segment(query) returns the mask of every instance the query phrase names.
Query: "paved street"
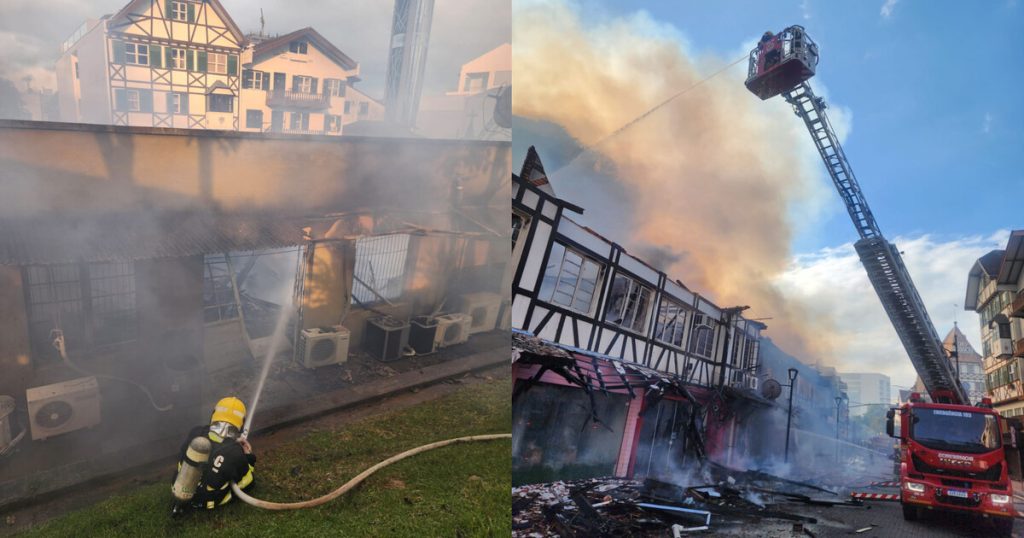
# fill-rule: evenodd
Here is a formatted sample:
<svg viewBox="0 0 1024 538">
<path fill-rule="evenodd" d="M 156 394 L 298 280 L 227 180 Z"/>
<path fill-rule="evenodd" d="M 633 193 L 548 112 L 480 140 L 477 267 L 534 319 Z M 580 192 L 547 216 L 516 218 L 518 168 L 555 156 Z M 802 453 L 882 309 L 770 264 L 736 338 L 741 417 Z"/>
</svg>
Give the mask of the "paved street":
<svg viewBox="0 0 1024 538">
<path fill-rule="evenodd" d="M 899 504 L 895 502 L 866 502 L 864 508 L 848 507 L 807 507 L 795 508 L 789 511 L 816 518 L 818 523 L 803 525 L 810 534 L 794 531 L 792 522 L 776 520 L 767 521 L 755 529 L 748 527 L 711 528 L 708 535 L 723 536 L 756 536 L 768 538 L 787 538 L 799 536 L 832 537 L 890 538 L 977 537 L 994 535 L 994 531 L 988 522 L 964 516 L 948 514 L 933 514 L 921 521 L 909 522 L 903 519 Z M 1024 521 L 1017 521 L 1013 536 L 1024 537 Z M 871 526 L 871 530 L 859 533 L 855 531 Z M 1018 509 L 1024 509 L 1024 505 L 1018 504 Z"/>
</svg>

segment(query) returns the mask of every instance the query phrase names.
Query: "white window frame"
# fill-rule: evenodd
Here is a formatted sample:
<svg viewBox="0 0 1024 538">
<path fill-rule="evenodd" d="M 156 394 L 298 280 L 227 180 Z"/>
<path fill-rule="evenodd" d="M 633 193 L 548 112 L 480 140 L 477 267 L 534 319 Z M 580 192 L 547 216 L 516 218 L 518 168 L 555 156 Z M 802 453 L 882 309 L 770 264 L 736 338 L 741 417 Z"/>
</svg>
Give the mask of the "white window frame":
<svg viewBox="0 0 1024 538">
<path fill-rule="evenodd" d="M 664 296 L 658 310 L 654 336 L 656 341 L 681 349 L 685 346 L 685 332 L 690 310 L 681 303 Z"/>
<path fill-rule="evenodd" d="M 208 55 L 208 62 L 207 71 L 211 73 L 222 74 L 227 74 L 227 54 L 210 52 Z"/>
<path fill-rule="evenodd" d="M 340 132 L 342 123 L 340 115 L 325 114 L 325 132 Z"/>
<path fill-rule="evenodd" d="M 687 351 L 699 357 L 706 359 L 711 360 L 714 352 L 715 334 L 714 328 L 705 322 L 706 316 L 700 314 L 695 316 L 692 325 L 689 345 Z M 702 341 L 701 337 L 707 334 L 707 338 Z"/>
<path fill-rule="evenodd" d="M 312 81 L 313 77 L 301 75 L 296 75 L 296 79 L 298 83 L 295 89 L 296 89 L 297 93 L 309 94 L 312 93 Z"/>
<path fill-rule="evenodd" d="M 172 20 L 179 21 L 187 22 L 188 20 L 187 4 L 184 2 L 172 1 Z"/>
<path fill-rule="evenodd" d="M 296 54 L 308 54 L 308 43 L 304 41 L 293 41 L 289 43 L 289 52 Z"/>
<path fill-rule="evenodd" d="M 174 69 L 185 70 L 187 67 L 186 53 L 189 52 L 185 49 L 171 48 L 171 57 L 172 65 L 168 67 Z"/>
<path fill-rule="evenodd" d="M 327 88 L 327 92 L 329 96 L 343 97 L 344 95 L 342 89 L 344 85 L 344 81 L 337 79 L 332 79 L 328 78 L 323 80 Z"/>
<path fill-rule="evenodd" d="M 172 92 L 170 101 L 173 108 L 167 112 L 173 114 L 182 114 L 182 102 L 181 104 L 182 93 Z"/>
<path fill-rule="evenodd" d="M 260 89 L 262 90 L 266 89 L 266 72 L 253 70 L 252 75 L 251 89 Z"/>
<path fill-rule="evenodd" d="M 544 272 L 538 298 L 543 301 L 552 304 L 580 313 L 590 315 L 594 308 L 595 300 L 600 294 L 604 266 L 602 264 L 577 250 L 556 241 L 553 248 L 558 247 L 563 249 L 561 259 L 555 260 L 552 256 L 548 261 L 548 266 Z M 587 267 L 597 268 L 593 280 L 593 289 L 588 292 L 585 288 L 581 289 L 581 284 L 585 281 L 584 274 Z M 571 255 L 580 259 L 578 272 L 573 274 L 572 269 L 576 265 L 573 259 L 567 266 L 566 259 Z M 553 283 L 547 289 L 543 282 L 550 274 L 554 277 Z M 572 288 L 571 293 L 566 289 L 558 289 L 563 283 Z M 586 301 L 586 309 L 576 303 L 582 299 Z M 558 294 L 568 296 L 568 300 L 558 298 Z M 583 297 L 589 293 L 589 300 Z"/>
<path fill-rule="evenodd" d="M 615 275 L 612 283 L 613 289 L 616 280 L 623 279 L 627 282 L 623 301 L 617 305 L 608 304 L 605 310 L 604 318 L 607 323 L 611 323 L 629 331 L 640 334 L 644 334 L 647 328 L 654 295 L 653 288 L 642 283 L 634 277 L 620 273 Z M 617 320 L 609 319 L 609 313 L 617 314 Z M 620 308 L 616 313 L 612 309 L 617 306 Z M 642 305 L 640 299 L 644 299 Z M 642 318 L 638 315 L 642 313 Z M 609 293 L 609 302 L 611 297 Z"/>
<path fill-rule="evenodd" d="M 125 92 L 127 107 L 128 111 L 135 112 L 141 111 L 141 99 L 139 90 L 131 89 L 126 89 Z"/>
<path fill-rule="evenodd" d="M 149 52 L 149 45 L 132 43 L 125 43 L 125 62 L 136 65 L 150 65 Z"/>
</svg>

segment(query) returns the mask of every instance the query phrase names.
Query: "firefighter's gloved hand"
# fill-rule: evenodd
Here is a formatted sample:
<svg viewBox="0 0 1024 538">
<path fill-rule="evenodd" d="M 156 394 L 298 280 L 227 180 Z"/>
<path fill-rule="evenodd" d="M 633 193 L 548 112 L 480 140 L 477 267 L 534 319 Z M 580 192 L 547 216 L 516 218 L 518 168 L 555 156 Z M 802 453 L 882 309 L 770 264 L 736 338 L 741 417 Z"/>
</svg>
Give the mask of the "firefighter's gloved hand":
<svg viewBox="0 0 1024 538">
<path fill-rule="evenodd" d="M 243 438 L 239 438 L 238 442 L 241 446 L 245 454 L 252 454 L 252 448 L 249 442 Z"/>
</svg>

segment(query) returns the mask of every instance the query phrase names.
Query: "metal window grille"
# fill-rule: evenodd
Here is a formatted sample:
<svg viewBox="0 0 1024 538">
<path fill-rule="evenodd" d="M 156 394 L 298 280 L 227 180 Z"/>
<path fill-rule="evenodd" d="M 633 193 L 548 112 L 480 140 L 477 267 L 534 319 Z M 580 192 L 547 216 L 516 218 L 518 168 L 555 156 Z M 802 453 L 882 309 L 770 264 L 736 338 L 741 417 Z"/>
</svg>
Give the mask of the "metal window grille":
<svg viewBox="0 0 1024 538">
<path fill-rule="evenodd" d="M 224 254 L 209 254 L 204 257 L 203 300 L 204 316 L 204 321 L 208 323 L 238 318 L 238 311 L 233 288 L 226 258 Z"/>
<path fill-rule="evenodd" d="M 397 299 L 404 293 L 406 266 L 410 237 L 407 233 L 383 236 L 359 238 L 356 242 L 356 255 L 352 293 L 352 304 L 377 302 L 381 300 L 378 294 L 389 300 Z"/>
<path fill-rule="evenodd" d="M 82 349 L 131 341 L 137 337 L 137 318 L 133 262 L 115 263 L 71 264 L 46 266 L 30 266 L 25 268 L 30 338 L 36 357 L 55 359 L 57 355 L 51 344 L 50 331 L 58 328 L 63 331 L 68 348 Z"/>
</svg>

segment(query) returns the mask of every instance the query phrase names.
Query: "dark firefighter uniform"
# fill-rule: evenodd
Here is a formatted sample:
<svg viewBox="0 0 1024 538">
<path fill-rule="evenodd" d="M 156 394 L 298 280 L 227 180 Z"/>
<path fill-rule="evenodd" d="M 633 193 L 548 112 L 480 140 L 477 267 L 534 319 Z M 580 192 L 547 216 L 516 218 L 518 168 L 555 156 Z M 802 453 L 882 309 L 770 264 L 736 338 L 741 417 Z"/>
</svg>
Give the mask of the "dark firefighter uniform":
<svg viewBox="0 0 1024 538">
<path fill-rule="evenodd" d="M 197 437 L 207 437 L 211 442 L 212 448 L 208 459 L 202 467 L 202 474 L 191 502 L 192 507 L 210 509 L 228 503 L 232 497 L 230 485 L 234 481 L 240 488 L 245 489 L 252 485 L 256 458 L 254 454 L 245 452 L 242 442 L 237 439 L 244 420 L 246 410 L 244 404 L 236 398 L 230 397 L 218 401 L 209 426 L 196 426 L 191 430 L 179 452 L 179 472 L 187 454 L 191 441 Z"/>
</svg>

